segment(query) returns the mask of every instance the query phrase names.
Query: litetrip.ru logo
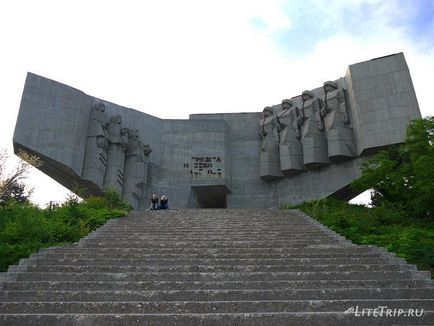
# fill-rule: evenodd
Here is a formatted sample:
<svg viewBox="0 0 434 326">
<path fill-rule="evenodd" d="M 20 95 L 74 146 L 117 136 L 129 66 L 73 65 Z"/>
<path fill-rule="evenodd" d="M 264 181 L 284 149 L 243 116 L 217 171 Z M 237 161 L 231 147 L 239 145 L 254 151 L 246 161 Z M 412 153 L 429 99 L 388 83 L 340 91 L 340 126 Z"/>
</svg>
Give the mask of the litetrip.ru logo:
<svg viewBox="0 0 434 326">
<path fill-rule="evenodd" d="M 354 306 L 356 307 L 351 307 L 343 313 L 349 314 L 353 314 L 357 317 L 421 317 L 423 314 L 423 309 L 416 309 L 408 308 L 410 309 L 394 308 L 390 308 L 387 306 L 379 306 L 375 308 L 359 308 L 359 306 Z"/>
</svg>

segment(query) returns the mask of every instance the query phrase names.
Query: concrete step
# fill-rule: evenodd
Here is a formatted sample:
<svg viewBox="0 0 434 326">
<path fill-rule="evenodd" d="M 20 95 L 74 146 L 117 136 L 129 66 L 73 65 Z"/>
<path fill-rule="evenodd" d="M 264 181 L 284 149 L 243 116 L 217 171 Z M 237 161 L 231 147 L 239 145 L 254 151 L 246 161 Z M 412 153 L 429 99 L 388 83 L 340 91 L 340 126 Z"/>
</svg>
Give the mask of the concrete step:
<svg viewBox="0 0 434 326">
<path fill-rule="evenodd" d="M 258 264 L 252 265 L 194 265 L 183 264 L 181 265 L 171 265 L 167 266 L 163 265 L 131 266 L 117 266 L 107 265 L 103 266 L 95 265 L 20 265 L 13 269 L 14 271 L 31 272 L 46 272 L 50 273 L 54 272 L 77 273 L 83 272 L 92 273 L 170 273 L 202 272 L 204 273 L 221 272 L 244 272 L 242 273 L 256 272 L 321 272 L 325 271 L 330 272 L 374 271 L 391 271 L 416 270 L 415 265 L 401 264 L 374 264 L 370 265 L 364 264 L 356 264 L 332 265 L 328 264 L 320 265 L 262 265 Z"/>
<path fill-rule="evenodd" d="M 60 253 L 37 256 L 32 257 L 56 259 L 92 259 L 93 256 L 96 259 L 133 259 L 137 260 L 150 259 L 173 259 L 177 258 L 186 259 L 257 259 L 265 258 L 276 259 L 349 259 L 367 258 L 368 259 L 382 259 L 387 256 L 374 253 L 366 254 L 342 253 L 326 253 L 299 254 L 291 252 L 281 253 L 268 253 L 264 252 L 258 253 L 256 251 L 250 252 L 241 252 L 230 254 L 230 250 L 226 251 L 227 253 L 223 254 L 219 253 L 207 252 L 205 248 L 203 253 L 195 253 L 200 251 L 194 250 L 190 250 L 194 253 L 189 253 L 185 250 L 179 251 L 174 249 L 172 254 L 169 250 L 154 252 L 152 251 L 131 249 L 132 254 L 128 254 L 128 250 L 121 252 L 114 252 L 114 253 L 89 250 L 77 252 Z"/>
<path fill-rule="evenodd" d="M 261 281 L 274 280 L 278 281 L 285 280 L 371 280 L 380 279 L 395 280 L 399 279 L 416 280 L 422 280 L 427 278 L 426 272 L 410 271 L 363 271 L 341 272 L 245 272 L 210 272 L 164 273 L 160 272 L 156 273 L 76 273 L 48 273 L 15 272 L 13 275 L 17 281 L 42 281 L 46 280 L 57 281 L 177 281 L 181 282 L 186 281 Z"/>
<path fill-rule="evenodd" d="M 381 248 L 355 245 L 300 212 L 299 211 L 251 210 L 172 210 L 165 212 L 130 213 L 129 217 L 114 219 L 75 244 L 41 250 L 0 276 L 0 325 L 118 325 L 321 325 L 349 325 L 434 324 L 434 286 L 429 273 L 417 271 L 414 266 Z M 382 310 L 384 315 L 389 310 L 389 316 L 357 316 L 363 308 Z M 424 309 L 422 316 L 402 316 L 409 309 Z M 344 313 L 351 308 L 353 313 Z"/>
<path fill-rule="evenodd" d="M 235 232 L 239 230 L 241 232 L 259 232 L 263 230 L 267 231 L 295 233 L 299 231 L 318 232 L 322 230 L 321 225 L 310 223 L 297 224 L 289 222 L 264 224 L 265 223 L 256 223 L 248 220 L 242 223 L 234 223 L 227 221 L 222 221 L 217 224 L 213 224 L 208 221 L 204 221 L 202 224 L 186 223 L 180 225 L 178 220 L 168 224 L 163 221 L 156 221 L 154 225 L 146 222 L 148 221 L 144 220 L 137 223 L 129 223 L 125 221 L 118 221 L 118 225 L 110 224 L 106 224 L 98 229 L 102 231 L 109 230 L 128 233 L 133 232 L 140 232 L 150 230 L 153 232 L 169 232 L 182 231 L 194 233 L 205 232 L 210 232 L 214 230 L 218 232 Z"/>
<path fill-rule="evenodd" d="M 317 246 L 304 246 L 290 250 L 286 247 L 234 247 L 229 248 L 225 247 L 216 248 L 206 247 L 201 247 L 197 248 L 187 247 L 168 248 L 162 247 L 151 247 L 137 248 L 131 247 L 124 248 L 111 247 L 113 248 L 99 247 L 92 248 L 86 247 L 81 247 L 58 249 L 43 249 L 38 252 L 42 254 L 55 255 L 84 254 L 88 253 L 95 254 L 129 254 L 133 255 L 140 254 L 202 254 L 231 255 L 246 254 L 250 255 L 259 254 L 273 254 L 284 255 L 288 257 L 294 256 L 298 257 L 303 256 L 326 256 L 339 254 L 345 257 L 371 257 L 383 255 L 385 252 L 376 251 L 372 249 L 365 250 L 356 246 L 336 245 L 326 246 L 321 245 Z"/>
<path fill-rule="evenodd" d="M 212 241 L 214 240 L 206 241 L 167 241 L 163 240 L 157 241 L 109 241 L 107 242 L 96 239 L 94 240 L 89 240 L 82 244 L 89 248 L 96 248 L 100 247 L 109 248 L 170 248 L 174 247 L 181 248 L 228 248 L 232 249 L 239 248 L 255 248 L 260 247 L 283 248 L 300 248 L 310 246 L 317 244 L 338 244 L 338 240 L 334 239 L 324 240 L 317 240 L 313 239 L 310 241 L 302 240 L 304 241 L 260 241 Z"/>
<path fill-rule="evenodd" d="M 265 240 L 268 242 L 306 242 L 306 236 L 271 236 L 264 234 L 261 236 L 246 236 L 242 237 L 236 236 L 211 236 L 213 235 L 206 236 L 182 235 L 177 237 L 161 235 L 157 236 L 150 236 L 146 234 L 138 236 L 124 236 L 120 235 L 112 236 L 98 236 L 98 238 L 89 239 L 87 242 L 109 242 L 116 241 L 121 244 L 125 242 L 137 243 L 144 242 L 154 242 L 158 243 L 163 241 L 172 242 L 220 242 L 224 241 L 231 242 L 248 242 L 253 241 L 260 242 Z M 329 236 L 311 236 L 308 238 L 317 241 L 323 241 L 336 240 L 336 238 Z"/>
<path fill-rule="evenodd" d="M 207 265 L 256 265 L 260 266 L 265 265 L 290 265 L 294 266 L 305 265 L 328 265 L 332 264 L 341 265 L 347 265 L 362 264 L 366 265 L 390 263 L 392 258 L 385 258 L 381 257 L 375 258 L 264 258 L 262 257 L 254 259 L 253 258 L 245 259 L 241 258 L 237 259 L 193 259 L 180 257 L 169 259 L 160 258 L 148 259 L 111 259 L 108 257 L 101 256 L 101 258 L 87 259 L 77 258 L 60 258 L 56 259 L 50 258 L 32 258 L 28 259 L 23 263 L 26 265 L 62 265 L 66 266 L 70 265 L 77 266 L 147 266 L 169 266 L 184 265 L 188 266 Z M 395 260 L 396 263 L 403 263 L 404 261 L 397 258 Z"/>
<path fill-rule="evenodd" d="M 173 230 L 173 229 L 150 228 L 148 227 L 141 229 L 143 230 L 135 229 L 133 230 L 129 228 L 124 230 L 122 229 L 107 228 L 101 227 L 97 232 L 102 236 L 113 236 L 113 232 L 116 232 L 116 235 L 127 236 L 140 236 L 146 234 L 157 237 L 161 235 L 170 236 L 189 235 L 202 235 L 231 236 L 260 236 L 266 234 L 272 236 L 301 236 L 304 234 L 308 234 L 309 236 L 324 235 L 324 230 L 317 228 L 296 228 L 292 227 L 288 228 L 263 228 L 256 230 L 251 230 L 244 227 L 239 230 L 234 228 L 224 229 L 219 228 L 217 229 L 204 228 L 195 233 L 191 228 Z M 305 233 L 300 233 L 302 231 Z"/>
<path fill-rule="evenodd" d="M 117 226 L 113 225 L 105 225 L 99 228 L 97 231 L 108 234 L 112 231 L 128 235 L 129 234 L 139 234 L 148 232 L 154 234 L 171 234 L 175 235 L 179 232 L 183 232 L 187 234 L 199 234 L 203 233 L 210 234 L 214 232 L 218 234 L 259 234 L 263 232 L 278 234 L 300 234 L 300 232 L 304 231 L 310 234 L 317 234 L 324 233 L 324 230 L 320 227 L 312 224 L 300 225 L 296 225 L 287 223 L 280 225 L 256 225 L 246 222 L 235 227 L 234 225 L 222 224 L 217 226 L 213 226 L 208 224 L 201 226 L 195 226 L 190 224 L 184 227 L 172 226 L 164 226 L 160 224 L 155 226 L 142 224 Z"/>
<path fill-rule="evenodd" d="M 163 314 L 178 313 L 182 314 L 203 313 L 226 313 L 273 312 L 277 311 L 294 312 L 328 312 L 332 311 L 343 312 L 353 306 L 359 306 L 359 310 L 366 308 L 386 307 L 390 309 L 416 309 L 421 312 L 433 311 L 434 299 L 384 299 L 334 300 L 275 300 L 253 301 L 244 299 L 240 301 L 236 300 L 224 301 L 203 301 L 199 300 L 165 301 L 100 301 L 50 302 L 46 301 L 40 302 L 14 302 L 0 303 L 0 313 L 5 314 L 12 314 L 23 313 L 30 314 L 35 313 L 46 314 L 50 313 L 55 314 L 69 313 L 84 314 L 152 314 L 159 313 Z"/>
<path fill-rule="evenodd" d="M 145 234 L 141 236 L 123 236 L 121 235 L 112 237 L 102 236 L 84 239 L 89 243 L 96 242 L 111 242 L 116 241 L 121 244 L 125 242 L 138 243 L 144 243 L 151 242 L 155 243 L 166 242 L 202 242 L 206 243 L 213 242 L 217 242 L 242 243 L 247 242 L 270 243 L 277 243 L 282 242 L 286 243 L 297 242 L 302 243 L 307 242 L 306 236 L 271 236 L 264 234 L 261 236 L 238 237 L 226 236 L 218 236 L 220 237 L 209 235 L 210 236 L 182 235 L 178 237 L 172 237 L 161 235 L 157 237 Z M 316 242 L 324 241 L 326 243 L 332 241 L 345 239 L 342 237 L 330 236 L 326 236 L 309 236 L 309 239 Z"/>
<path fill-rule="evenodd" d="M 169 226 L 160 225 L 157 227 L 145 225 L 125 225 L 124 227 L 106 226 L 101 227 L 96 231 L 106 234 L 113 232 L 119 233 L 124 235 L 135 234 L 146 234 L 146 233 L 158 235 L 159 234 L 170 234 L 175 236 L 180 233 L 184 234 L 199 235 L 204 233 L 209 234 L 216 232 L 216 234 L 229 235 L 234 235 L 238 234 L 243 235 L 259 235 L 262 231 L 266 234 L 287 235 L 299 235 L 305 232 L 313 235 L 322 233 L 335 234 L 331 231 L 327 232 L 319 226 L 312 225 L 296 226 L 290 224 L 269 226 L 258 225 L 256 226 L 249 223 L 237 225 L 231 225 L 225 224 L 213 226 L 211 225 L 195 226 L 191 225 L 183 227 Z"/>
<path fill-rule="evenodd" d="M 39 291 L 25 290 L 3 291 L 0 294 L 0 302 L 37 302 L 41 301 L 50 302 L 77 302 L 108 301 L 106 302 L 127 301 L 240 301 L 244 300 L 251 301 L 284 300 L 340 300 L 356 298 L 361 299 L 431 299 L 434 308 L 434 288 L 390 288 L 386 289 L 372 288 L 368 289 L 352 288 L 336 289 L 302 289 L 280 290 L 207 290 L 198 289 L 192 290 L 166 290 L 140 291 L 118 290 L 94 291 Z"/>
<path fill-rule="evenodd" d="M 232 325 L 249 326 L 257 326 L 261 325 L 274 326 L 291 325 L 295 326 L 316 325 L 328 325 L 343 326 L 354 325 L 365 326 L 388 325 L 433 325 L 434 313 L 424 311 L 421 317 L 415 317 L 416 308 L 402 312 L 398 309 L 382 310 L 378 308 L 377 314 L 382 311 L 382 316 L 368 316 L 368 310 L 362 312 L 358 309 L 356 313 L 334 312 L 313 313 L 309 312 L 274 312 L 266 313 L 258 312 L 244 313 L 235 312 L 231 313 L 175 314 L 165 314 L 161 313 L 151 314 L 47 314 L 28 314 L 0 315 L 1 326 L 15 326 L 19 325 L 34 326 L 110 326 L 149 325 L 157 326 L 178 325 L 227 326 Z"/>
<path fill-rule="evenodd" d="M 372 253 L 387 252 L 376 247 L 360 246 L 349 243 L 336 243 L 334 244 L 312 244 L 298 249 L 299 252 L 304 253 L 327 253 L 331 252 L 352 253 L 356 253 L 360 254 L 367 253 Z M 82 251 L 89 250 L 83 240 L 81 243 L 72 244 L 66 247 L 62 247 L 44 248 L 39 251 L 41 253 L 56 253 L 63 252 Z M 261 245 L 241 248 L 246 251 L 256 251 L 277 252 L 288 251 L 283 247 L 273 247 L 266 243 L 261 243 Z M 202 252 L 204 250 L 222 253 L 222 252 L 237 249 L 237 247 L 227 248 L 224 247 L 220 248 L 197 248 L 196 250 Z M 101 251 L 128 251 L 135 248 L 109 247 L 111 248 L 95 248 Z M 182 247 L 177 250 L 194 250 L 196 248 L 188 247 Z M 147 248 L 136 248 L 144 251 Z M 168 250 L 173 250 L 177 248 L 169 248 Z M 163 246 L 162 250 L 165 250 Z"/>
<path fill-rule="evenodd" d="M 12 281 L 0 283 L 0 289 L 5 290 L 44 290 L 51 291 L 55 290 L 62 291 L 70 290 L 75 291 L 85 289 L 89 291 L 102 290 L 183 290 L 206 289 L 242 289 L 246 290 L 255 289 L 266 289 L 270 290 L 275 289 L 283 290 L 298 289 L 362 288 L 433 288 L 432 280 L 398 280 L 378 279 L 376 280 L 313 280 L 301 281 L 297 280 L 289 281 L 222 281 L 218 282 L 214 281 L 179 282 L 173 281 L 113 281 L 107 282 L 89 281 L 85 282 L 73 281 Z"/>
<path fill-rule="evenodd" d="M 288 230 L 282 228 L 274 230 L 266 229 L 262 229 L 258 232 L 242 231 L 240 230 L 245 230 L 248 226 L 243 226 L 238 229 L 234 227 L 228 230 L 214 229 L 204 229 L 196 230 L 192 229 L 178 230 L 168 229 L 156 230 L 152 230 L 148 228 L 141 230 L 137 230 L 134 232 L 108 229 L 98 230 L 98 235 L 104 237 L 114 237 L 119 236 L 123 238 L 128 237 L 137 237 L 148 236 L 156 238 L 161 237 L 195 237 L 199 237 L 206 238 L 210 236 L 221 237 L 242 237 L 264 238 L 283 237 L 303 237 L 303 235 L 307 235 L 310 237 L 337 236 L 335 233 L 326 233 L 322 230 L 318 229 L 313 230 L 308 228 L 296 230 L 292 228 Z"/>
</svg>

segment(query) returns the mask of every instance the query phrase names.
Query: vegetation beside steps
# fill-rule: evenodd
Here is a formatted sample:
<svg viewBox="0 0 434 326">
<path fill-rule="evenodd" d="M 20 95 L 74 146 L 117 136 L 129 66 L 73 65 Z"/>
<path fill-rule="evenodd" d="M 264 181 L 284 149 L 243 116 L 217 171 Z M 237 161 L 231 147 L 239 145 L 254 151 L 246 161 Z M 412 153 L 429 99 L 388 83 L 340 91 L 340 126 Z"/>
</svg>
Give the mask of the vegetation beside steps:
<svg viewBox="0 0 434 326">
<path fill-rule="evenodd" d="M 380 206 L 371 208 L 361 205 L 352 205 L 345 202 L 334 199 L 325 199 L 306 202 L 293 208 L 297 208 L 319 221 L 331 229 L 357 244 L 374 245 L 381 247 L 385 247 L 389 252 L 395 252 L 398 256 L 406 259 L 408 263 L 417 265 L 419 270 L 430 270 L 434 276 L 434 224 L 431 219 L 412 218 L 405 215 L 405 212 L 392 207 Z M 283 208 L 290 208 L 289 205 Z"/>
<path fill-rule="evenodd" d="M 91 197 L 79 202 L 78 197 L 71 197 L 62 204 L 54 204 L 42 209 L 27 201 L 23 203 L 12 200 L 0 208 L 0 271 L 6 271 L 9 265 L 15 264 L 22 258 L 26 257 L 42 248 L 60 245 L 75 242 L 90 233 L 110 219 L 126 215 L 130 208 L 129 204 L 122 200 L 119 194 L 114 191 L 108 191 L 103 197 Z"/>
<path fill-rule="evenodd" d="M 413 120 L 408 126 L 405 144 L 391 146 L 375 155 L 373 159 L 365 162 L 362 167 L 362 176 L 353 182 L 351 186 L 356 191 L 361 192 L 367 189 L 371 189 L 372 207 L 358 206 L 331 199 L 320 200 L 304 203 L 297 207 L 338 233 L 357 244 L 370 244 L 386 248 L 404 258 L 410 263 L 417 265 L 419 270 L 430 270 L 433 276 L 434 269 L 434 117 Z"/>
</svg>

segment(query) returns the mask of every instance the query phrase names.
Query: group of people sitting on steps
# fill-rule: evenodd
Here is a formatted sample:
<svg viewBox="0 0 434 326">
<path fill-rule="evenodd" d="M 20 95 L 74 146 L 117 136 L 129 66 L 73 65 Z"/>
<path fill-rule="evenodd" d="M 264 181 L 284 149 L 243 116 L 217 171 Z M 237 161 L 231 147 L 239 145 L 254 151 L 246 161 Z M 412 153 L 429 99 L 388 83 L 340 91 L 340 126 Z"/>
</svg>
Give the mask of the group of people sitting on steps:
<svg viewBox="0 0 434 326">
<path fill-rule="evenodd" d="M 151 203 L 150 210 L 164 210 L 169 209 L 168 202 L 168 198 L 164 195 L 161 196 L 161 198 L 158 198 L 158 195 L 154 193 L 151 197 Z"/>
</svg>

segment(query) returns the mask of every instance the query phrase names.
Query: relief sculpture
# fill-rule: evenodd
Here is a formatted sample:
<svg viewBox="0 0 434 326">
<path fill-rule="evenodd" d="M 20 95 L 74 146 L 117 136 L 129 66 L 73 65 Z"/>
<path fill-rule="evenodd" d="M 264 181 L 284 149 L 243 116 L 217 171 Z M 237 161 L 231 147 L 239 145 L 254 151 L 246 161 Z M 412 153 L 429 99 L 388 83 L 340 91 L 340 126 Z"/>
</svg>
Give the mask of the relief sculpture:
<svg viewBox="0 0 434 326">
<path fill-rule="evenodd" d="M 347 105 L 345 88 L 338 88 L 337 82 L 327 81 L 323 86 L 325 95 L 324 106 L 321 111 L 321 115 L 324 119 L 328 145 L 328 151 L 330 160 L 334 162 L 340 161 L 351 158 L 355 156 L 355 141 L 353 131 L 351 127 L 349 112 Z"/>
<path fill-rule="evenodd" d="M 282 111 L 278 113 L 279 133 L 280 141 L 279 145 L 280 155 L 280 163 L 282 172 L 286 175 L 292 175 L 303 171 L 303 149 L 300 140 L 299 127 L 297 124 L 297 118 L 299 114 L 299 109 L 295 106 L 291 100 L 286 99 L 282 101 Z"/>
<path fill-rule="evenodd" d="M 109 144 L 107 151 L 107 156 L 108 160 L 106 173 L 104 181 L 104 189 L 114 189 L 120 193 L 122 193 L 124 178 L 124 174 L 125 154 L 128 144 L 128 136 L 127 129 L 122 127 L 122 119 L 120 115 L 111 116 L 110 122 L 107 126 Z"/>
<path fill-rule="evenodd" d="M 123 193 L 124 197 L 135 207 L 139 207 L 140 201 L 142 197 L 142 192 L 143 188 L 146 183 L 148 162 L 149 156 L 152 150 L 148 145 L 144 145 L 139 138 L 139 131 L 136 129 L 128 129 L 128 148 L 126 152 L 124 172 L 125 170 Z"/>
<path fill-rule="evenodd" d="M 263 111 L 263 116 L 260 122 L 260 135 L 261 139 L 260 156 L 260 175 L 263 180 L 271 180 L 283 177 L 280 165 L 279 144 L 278 121 L 271 107 L 266 107 Z"/>
<path fill-rule="evenodd" d="M 323 104 L 320 98 L 314 96 L 313 92 L 309 91 L 303 91 L 302 96 L 303 103 L 301 110 L 301 116 L 299 120 L 302 124 L 302 130 L 301 141 L 303 148 L 303 156 L 304 166 L 309 169 L 313 169 L 318 168 L 330 163 L 328 156 L 327 142 L 323 117 L 319 114 Z"/>
<path fill-rule="evenodd" d="M 324 83 L 323 88 L 319 88 L 314 91 L 303 91 L 301 96 L 283 100 L 281 105 L 276 105 L 264 108 L 260 126 L 261 145 L 260 150 L 260 176 L 265 182 L 285 176 L 292 176 L 305 171 L 320 168 L 334 162 L 342 161 L 356 156 L 355 143 L 345 89 L 338 87 L 338 81 L 328 81 Z M 325 97 L 317 96 L 322 90 Z M 279 167 L 281 174 L 277 171 Z"/>
<path fill-rule="evenodd" d="M 83 179 L 88 180 L 102 188 L 107 165 L 107 154 L 108 140 L 106 127 L 108 120 L 105 110 L 105 105 L 102 103 L 97 103 L 92 109 L 90 115 L 90 119 L 87 134 L 86 147 L 83 168 L 82 175 Z"/>
<path fill-rule="evenodd" d="M 98 103 L 91 109 L 88 129 L 87 133 L 86 146 L 82 174 L 82 178 L 91 182 L 96 186 L 103 190 L 113 189 L 124 196 L 130 203 L 134 209 L 138 209 L 140 202 L 144 200 L 143 195 L 143 188 L 147 181 L 147 173 L 149 156 L 152 150 L 139 139 L 139 131 L 136 129 L 130 129 L 123 127 L 121 115 L 114 115 L 109 118 L 106 112 L 106 108 L 104 103 Z"/>
</svg>

